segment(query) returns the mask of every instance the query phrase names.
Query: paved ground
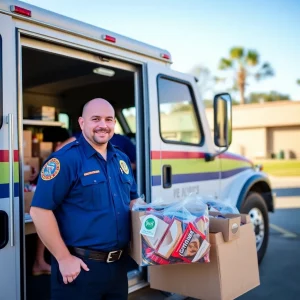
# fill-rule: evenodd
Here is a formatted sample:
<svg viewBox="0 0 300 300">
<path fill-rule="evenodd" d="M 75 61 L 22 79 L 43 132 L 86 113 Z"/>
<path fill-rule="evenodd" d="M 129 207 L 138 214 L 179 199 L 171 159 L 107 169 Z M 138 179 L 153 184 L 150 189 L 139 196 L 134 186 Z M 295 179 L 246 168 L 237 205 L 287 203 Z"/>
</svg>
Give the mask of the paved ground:
<svg viewBox="0 0 300 300">
<path fill-rule="evenodd" d="M 300 177 L 298 178 L 272 178 L 272 185 L 278 196 L 275 213 L 270 215 L 271 228 L 270 233 L 269 246 L 265 257 L 260 267 L 260 275 L 261 285 L 237 299 L 242 300 L 250 300 L 254 299 L 259 300 L 267 299 L 278 300 L 289 300 L 300 299 L 300 274 L 299 276 L 300 265 Z M 192 298 L 186 298 L 182 296 L 176 295 L 169 297 L 164 296 L 161 292 L 147 288 L 136 292 L 129 296 L 129 300 L 133 300 L 138 299 L 143 300 L 178 299 L 187 299 L 192 300 Z"/>
</svg>

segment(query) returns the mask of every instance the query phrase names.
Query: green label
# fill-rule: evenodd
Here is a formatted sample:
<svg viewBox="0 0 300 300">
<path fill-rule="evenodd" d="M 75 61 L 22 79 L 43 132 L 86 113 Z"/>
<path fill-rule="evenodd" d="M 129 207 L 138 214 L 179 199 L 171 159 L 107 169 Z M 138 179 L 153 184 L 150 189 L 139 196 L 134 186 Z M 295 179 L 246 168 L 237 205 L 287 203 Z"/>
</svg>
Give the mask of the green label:
<svg viewBox="0 0 300 300">
<path fill-rule="evenodd" d="M 151 237 L 154 237 L 156 231 L 157 225 L 157 217 L 153 215 L 146 215 L 142 220 L 142 224 L 140 232 L 143 236 L 144 235 Z"/>
<path fill-rule="evenodd" d="M 154 228 L 155 226 L 155 220 L 152 218 L 148 218 L 145 222 L 145 228 L 148 230 L 150 230 Z"/>
</svg>

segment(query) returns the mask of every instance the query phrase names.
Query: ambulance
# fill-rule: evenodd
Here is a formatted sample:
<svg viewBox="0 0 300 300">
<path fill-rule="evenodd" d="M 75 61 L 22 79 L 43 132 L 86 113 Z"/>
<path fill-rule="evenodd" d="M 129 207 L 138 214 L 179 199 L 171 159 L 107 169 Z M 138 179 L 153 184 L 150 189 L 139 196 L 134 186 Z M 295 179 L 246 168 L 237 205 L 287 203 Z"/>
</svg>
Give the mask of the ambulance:
<svg viewBox="0 0 300 300">
<path fill-rule="evenodd" d="M 259 262 L 263 258 L 268 244 L 269 225 L 268 212 L 274 211 L 274 199 L 269 180 L 265 174 L 244 157 L 228 152 L 231 141 L 232 122 L 231 101 L 229 94 L 216 95 L 214 101 L 214 128 L 210 128 L 195 77 L 171 70 L 172 58 L 168 51 L 132 39 L 19 1 L 1 0 L 0 5 L 0 267 L 0 300 L 37 299 L 49 299 L 50 276 L 32 276 L 31 269 L 35 254 L 36 232 L 28 211 L 28 198 L 32 192 L 27 190 L 28 173 L 36 162 L 35 168 L 40 168 L 43 159 L 53 151 L 59 131 L 64 130 L 71 134 L 79 130 L 77 120 L 84 103 L 96 97 L 104 98 L 111 102 L 116 111 L 118 132 L 130 137 L 136 145 L 137 165 L 136 178 L 140 193 L 144 195 L 148 202 L 166 199 L 176 201 L 183 199 L 191 193 L 238 207 L 241 212 L 249 213 L 254 226 Z M 147 285 L 147 270 L 132 264 L 128 271 L 130 293 Z"/>
</svg>

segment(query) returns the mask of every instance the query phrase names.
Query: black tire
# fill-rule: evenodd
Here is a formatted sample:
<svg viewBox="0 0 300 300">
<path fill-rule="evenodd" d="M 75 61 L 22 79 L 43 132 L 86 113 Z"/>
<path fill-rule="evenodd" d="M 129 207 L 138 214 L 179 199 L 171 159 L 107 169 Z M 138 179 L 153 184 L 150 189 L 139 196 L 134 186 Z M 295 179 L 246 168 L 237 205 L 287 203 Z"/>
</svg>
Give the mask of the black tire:
<svg viewBox="0 0 300 300">
<path fill-rule="evenodd" d="M 264 199 L 259 193 L 255 192 L 250 192 L 247 196 L 241 208 L 241 213 L 246 213 L 250 215 L 251 220 L 254 225 L 254 229 L 256 237 L 256 243 L 258 259 L 258 262 L 261 263 L 266 251 L 268 245 L 269 233 L 269 223 L 268 210 Z"/>
</svg>

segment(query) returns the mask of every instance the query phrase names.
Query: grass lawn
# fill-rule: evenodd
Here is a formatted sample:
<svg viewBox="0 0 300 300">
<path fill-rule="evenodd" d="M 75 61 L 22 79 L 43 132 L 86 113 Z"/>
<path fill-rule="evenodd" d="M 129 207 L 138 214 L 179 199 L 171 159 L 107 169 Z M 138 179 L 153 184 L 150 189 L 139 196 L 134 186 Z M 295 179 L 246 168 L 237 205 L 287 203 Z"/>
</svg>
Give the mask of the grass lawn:
<svg viewBox="0 0 300 300">
<path fill-rule="evenodd" d="M 272 160 L 264 160 L 254 161 L 255 164 L 262 164 L 263 166 L 263 171 L 271 175 L 276 176 L 300 176 L 300 160 L 292 159 L 294 160 L 279 160 L 276 159 Z"/>
</svg>

